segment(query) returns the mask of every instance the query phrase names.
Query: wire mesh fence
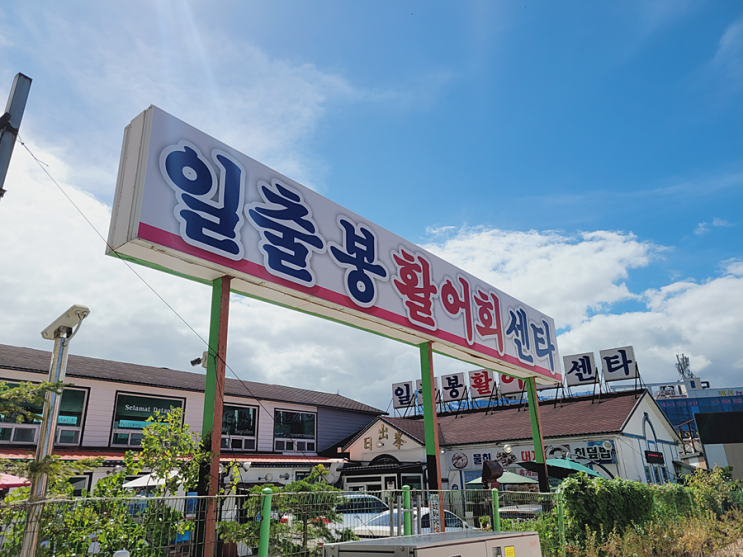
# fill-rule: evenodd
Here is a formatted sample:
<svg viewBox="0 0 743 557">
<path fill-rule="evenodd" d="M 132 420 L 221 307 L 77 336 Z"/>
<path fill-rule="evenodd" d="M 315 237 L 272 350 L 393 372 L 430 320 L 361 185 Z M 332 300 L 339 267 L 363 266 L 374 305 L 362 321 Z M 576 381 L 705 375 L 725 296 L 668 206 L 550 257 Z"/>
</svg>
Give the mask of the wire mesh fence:
<svg viewBox="0 0 743 557">
<path fill-rule="evenodd" d="M 49 500 L 44 502 L 0 505 L 0 557 L 20 556 L 25 532 L 33 531 L 37 557 L 94 555 L 109 556 L 119 550 L 127 550 L 134 557 L 175 556 L 202 556 L 207 538 L 207 527 L 216 529 L 216 554 L 225 557 L 256 555 L 261 544 L 261 532 L 263 495 L 250 494 L 214 497 L 140 497 L 105 499 L 85 497 L 73 500 Z M 408 505 L 405 493 L 401 490 L 373 492 L 339 492 L 274 493 L 271 497 L 268 535 L 265 541 L 269 556 L 304 557 L 321 556 L 324 544 L 358 539 L 387 537 L 438 531 L 441 522 L 445 531 L 490 530 L 496 524 L 494 512 L 498 512 L 501 530 L 527 530 L 543 514 L 552 512 L 555 506 L 555 495 L 523 492 L 500 492 L 497 506 L 493 504 L 492 492 L 484 490 L 442 491 L 438 492 L 410 491 Z M 207 522 L 208 513 L 214 521 Z"/>
</svg>

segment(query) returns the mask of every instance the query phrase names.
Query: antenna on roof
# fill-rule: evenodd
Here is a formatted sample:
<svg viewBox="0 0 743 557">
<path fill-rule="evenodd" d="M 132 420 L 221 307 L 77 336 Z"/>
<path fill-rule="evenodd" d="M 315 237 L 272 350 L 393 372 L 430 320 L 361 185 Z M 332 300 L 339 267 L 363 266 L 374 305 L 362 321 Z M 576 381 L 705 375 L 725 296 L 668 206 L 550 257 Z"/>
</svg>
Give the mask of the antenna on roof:
<svg viewBox="0 0 743 557">
<path fill-rule="evenodd" d="M 676 356 L 677 362 L 675 366 L 680 375 L 682 379 L 690 379 L 695 377 L 693 373 L 690 369 L 690 363 L 689 358 L 682 354 L 679 357 L 678 353 Z"/>
</svg>

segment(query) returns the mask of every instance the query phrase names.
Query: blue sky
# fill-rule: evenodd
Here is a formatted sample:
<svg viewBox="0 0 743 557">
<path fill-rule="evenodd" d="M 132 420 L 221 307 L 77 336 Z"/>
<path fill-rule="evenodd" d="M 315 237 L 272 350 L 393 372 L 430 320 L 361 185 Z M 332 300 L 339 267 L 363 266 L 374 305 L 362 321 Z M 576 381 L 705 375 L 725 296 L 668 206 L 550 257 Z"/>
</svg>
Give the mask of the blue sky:
<svg viewBox="0 0 743 557">
<path fill-rule="evenodd" d="M 676 351 L 691 355 L 691 365 L 719 386 L 742 384 L 743 355 L 736 340 L 742 332 L 741 212 L 743 197 L 743 6 L 737 2 L 664 1 L 609 3 L 565 2 L 131 2 L 120 4 L 82 2 L 17 4 L 0 7 L 0 86 L 6 91 L 18 70 L 34 78 L 21 136 L 64 186 L 83 193 L 100 231 L 106 231 L 124 125 L 153 103 L 375 222 L 444 256 L 552 315 L 561 326 L 560 348 L 563 354 L 634 344 L 648 380 L 671 380 Z M 260 308 L 280 329 L 250 347 L 235 343 L 230 353 L 251 363 L 249 378 L 304 385 L 297 367 L 311 369 L 331 387 L 367 370 L 360 354 L 334 352 L 338 340 L 351 334 L 326 325 L 315 339 L 305 318 Z M 368 348 L 390 350 L 377 384 L 363 394 L 349 385 L 347 393 L 386 407 L 390 382 L 416 376 L 415 356 L 374 339 Z M 19 211 L 10 206 L 43 180 L 16 149 L 15 178 L 0 206 L 6 228 Z M 130 341 L 139 345 L 129 360 L 184 368 L 174 355 L 189 338 L 149 344 L 132 328 Z M 19 235 L 20 246 L 0 248 L 3 268 L 53 279 L 63 268 L 41 272 L 23 255 L 42 249 L 41 238 Z M 8 343 L 42 347 L 36 331 L 44 324 L 20 321 L 0 332 Z M 300 340 L 279 373 L 255 354 L 281 352 L 287 329 Z M 68 247 L 86 268 L 98 267 L 103 247 L 86 249 L 82 236 Z M 125 358 L 120 348 L 91 337 L 79 349 L 100 357 Z M 3 271 L 8 306 L 22 299 L 43 304 Z M 107 266 L 95 281 L 117 290 L 126 273 Z M 49 218 L 65 224 L 80 217 L 51 202 Z M 102 288 L 99 306 L 129 322 L 128 308 L 109 305 Z M 202 327 L 204 308 L 185 305 L 178 311 Z M 91 298 L 90 283 L 81 278 L 65 283 L 71 291 Z M 144 290 L 134 295 L 155 313 L 158 302 Z M 179 326 L 163 314 L 162 328 Z M 255 307 L 246 305 L 246 324 Z M 443 361 L 440 370 L 457 367 Z"/>
</svg>

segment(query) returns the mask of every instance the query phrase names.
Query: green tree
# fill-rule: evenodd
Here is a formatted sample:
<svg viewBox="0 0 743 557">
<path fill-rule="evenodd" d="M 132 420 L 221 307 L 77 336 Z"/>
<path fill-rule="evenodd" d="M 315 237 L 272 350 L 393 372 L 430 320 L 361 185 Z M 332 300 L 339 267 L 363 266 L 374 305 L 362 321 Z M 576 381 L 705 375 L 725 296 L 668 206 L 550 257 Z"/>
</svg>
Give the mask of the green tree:
<svg viewBox="0 0 743 557">
<path fill-rule="evenodd" d="M 48 459 L 51 472 L 50 495 L 66 498 L 46 505 L 42 514 L 40 539 L 45 542 L 37 552 L 38 557 L 86 554 L 91 543 L 96 543 L 101 554 L 106 555 L 120 549 L 128 549 L 133 557 L 149 557 L 160 556 L 177 535 L 185 532 L 191 525 L 182 512 L 163 498 L 133 498 L 131 491 L 122 488 L 127 476 L 149 471 L 164 482 L 153 489 L 157 495 L 173 494 L 181 484 L 187 491 L 197 484 L 199 464 L 209 457 L 200 449 L 198 439 L 184 423 L 181 409 L 171 409 L 168 413 L 156 414 L 144 429 L 141 452 L 128 451 L 125 457 L 125 470 L 110 475 L 98 481 L 93 490 L 93 499 L 80 498 L 73 500 L 69 477 L 80 473 L 86 466 L 90 468 L 101 465 L 100 461 L 94 460 L 83 463 L 62 463 L 55 458 Z M 25 520 L 25 506 L 20 502 L 28 497 L 28 487 L 13 493 L 0 508 L 0 528 L 3 532 L 4 540 L 0 550 L 0 557 L 11 557 L 19 554 Z"/>
<path fill-rule="evenodd" d="M 58 394 L 62 394 L 65 384 L 61 382 L 57 383 L 44 382 L 38 383 L 24 382 L 12 387 L 4 382 L 0 382 L 0 415 L 6 421 L 22 423 L 41 419 L 41 415 L 34 412 L 32 408 L 42 408 L 44 403 L 47 392 L 54 392 Z"/>
</svg>

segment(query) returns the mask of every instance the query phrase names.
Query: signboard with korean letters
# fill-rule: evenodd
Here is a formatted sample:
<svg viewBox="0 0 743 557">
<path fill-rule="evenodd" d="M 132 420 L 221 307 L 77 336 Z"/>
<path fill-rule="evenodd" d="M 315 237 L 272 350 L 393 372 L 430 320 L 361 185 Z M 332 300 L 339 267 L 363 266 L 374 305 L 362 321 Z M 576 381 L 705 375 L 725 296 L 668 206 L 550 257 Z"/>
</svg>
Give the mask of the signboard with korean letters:
<svg viewBox="0 0 743 557">
<path fill-rule="evenodd" d="M 488 398 L 495 394 L 495 377 L 493 371 L 486 369 L 482 369 L 478 370 L 472 370 L 468 372 L 469 380 L 469 391 L 471 399 Z"/>
<path fill-rule="evenodd" d="M 500 373 L 500 389 L 501 395 L 514 395 L 526 392 L 525 383 L 523 380 L 508 376 Z M 552 388 L 560 385 L 558 384 L 537 384 L 537 390 L 542 390 Z"/>
<path fill-rule="evenodd" d="M 600 351 L 600 356 L 604 380 L 608 382 L 630 379 L 634 379 L 639 377 L 637 363 L 635 359 L 634 350 L 632 346 L 617 348 Z"/>
<path fill-rule="evenodd" d="M 416 392 L 414 389 L 413 381 L 408 381 L 406 382 L 396 383 L 392 385 L 393 393 L 393 408 L 397 409 L 400 408 L 407 408 L 415 405 L 416 397 L 415 399 Z"/>
<path fill-rule="evenodd" d="M 440 376 L 441 378 L 442 402 L 449 402 L 466 400 L 467 396 L 467 391 L 464 380 L 464 373 L 460 372 Z"/>
<path fill-rule="evenodd" d="M 474 364 L 523 377 L 535 376 L 540 383 L 560 382 L 562 378 L 553 319 L 419 247 L 378 226 L 153 106 L 132 121 L 125 133 L 108 243 L 123 258 L 206 283 L 227 274 L 233 278 L 232 291 L 337 321 L 414 345 L 432 341 L 434 351 Z"/>
<path fill-rule="evenodd" d="M 505 468 L 523 475 L 531 476 L 533 474 L 517 465 L 521 462 L 535 461 L 536 457 L 533 445 L 514 445 L 508 453 L 502 446 L 473 449 L 453 449 L 446 452 L 449 470 L 482 470 L 483 460 L 496 460 Z M 616 464 L 616 456 L 614 442 L 607 440 L 600 440 L 596 441 L 589 441 L 551 444 L 545 444 L 546 459 L 562 458 L 567 455 L 572 460 L 587 465 L 589 460 L 601 464 Z"/>
<path fill-rule="evenodd" d="M 423 406 L 423 397 L 422 382 L 419 378 L 416 382 L 416 400 L 418 405 Z M 439 381 L 438 377 L 434 377 L 434 383 L 433 387 L 435 391 L 435 402 L 441 402 L 441 395 L 439 387 Z"/>
<path fill-rule="evenodd" d="M 525 384 L 523 380 L 505 375 L 499 373 L 500 377 L 500 391 L 501 395 L 506 395 L 517 394 L 525 391 Z"/>
<path fill-rule="evenodd" d="M 564 373 L 567 379 L 567 387 L 596 384 L 598 376 L 593 353 L 576 354 L 563 357 L 564 369 Z"/>
</svg>

